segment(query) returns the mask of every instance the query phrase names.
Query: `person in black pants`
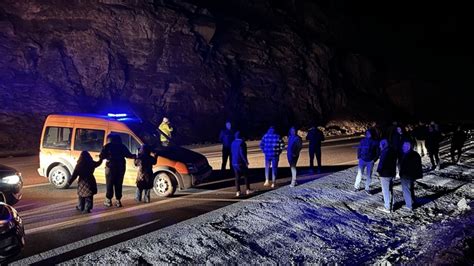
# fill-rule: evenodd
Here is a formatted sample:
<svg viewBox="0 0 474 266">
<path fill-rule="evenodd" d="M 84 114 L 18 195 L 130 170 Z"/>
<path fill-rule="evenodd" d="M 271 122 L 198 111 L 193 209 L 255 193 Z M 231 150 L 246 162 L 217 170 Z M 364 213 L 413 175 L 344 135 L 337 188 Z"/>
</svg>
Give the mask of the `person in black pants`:
<svg viewBox="0 0 474 266">
<path fill-rule="evenodd" d="M 309 128 L 308 134 L 305 139 L 309 141 L 309 152 L 310 164 L 310 168 L 313 172 L 314 168 L 314 157 L 316 154 L 316 156 L 318 167 L 317 173 L 321 173 L 321 142 L 325 140 L 324 135 L 316 126 Z"/>
<path fill-rule="evenodd" d="M 126 162 L 125 158 L 130 158 L 134 159 L 137 157 L 135 155 L 131 154 L 127 147 L 123 144 L 119 135 L 110 134 L 107 136 L 108 142 L 103 148 L 100 154 L 100 160 L 107 160 L 105 169 L 106 185 L 106 198 L 103 206 L 109 207 L 112 205 L 111 200 L 114 195 L 114 189 L 115 191 L 115 195 L 116 201 L 115 203 L 116 207 L 122 207 L 121 201 L 122 195 L 122 188 L 124 176 L 126 168 Z"/>
<path fill-rule="evenodd" d="M 234 139 L 234 134 L 231 128 L 231 124 L 228 120 L 228 122 L 226 122 L 226 128 L 222 130 L 221 130 L 220 134 L 219 139 L 222 144 L 222 156 L 221 175 L 222 173 L 223 175 L 229 158 L 230 169 L 232 172 L 232 161 L 231 146 Z"/>
<path fill-rule="evenodd" d="M 422 167 L 421 158 L 419 154 L 414 150 L 411 142 L 407 140 L 403 141 L 402 149 L 403 153 L 400 162 L 400 179 L 402 187 L 402 191 L 406 206 L 405 206 L 408 211 L 413 211 L 415 200 L 415 195 L 414 190 L 415 180 L 422 178 Z"/>
<path fill-rule="evenodd" d="M 453 135 L 451 143 L 451 148 L 450 150 L 452 162 L 453 164 L 457 164 L 459 162 L 462 152 L 462 148 L 467 138 L 467 134 L 466 133 L 462 128 L 461 126 L 458 126 L 455 132 L 453 132 Z M 455 159 L 455 155 L 457 151 L 457 159 Z"/>
<path fill-rule="evenodd" d="M 246 195 L 253 193 L 250 189 L 249 181 L 247 176 L 248 168 L 249 163 L 247 157 L 247 147 L 245 141 L 240 137 L 240 133 L 237 131 L 235 134 L 235 139 L 232 143 L 231 147 L 232 157 L 232 163 L 235 176 L 236 195 L 238 198 L 241 194 L 240 189 L 240 178 L 243 177 L 245 181 L 246 189 Z"/>
</svg>

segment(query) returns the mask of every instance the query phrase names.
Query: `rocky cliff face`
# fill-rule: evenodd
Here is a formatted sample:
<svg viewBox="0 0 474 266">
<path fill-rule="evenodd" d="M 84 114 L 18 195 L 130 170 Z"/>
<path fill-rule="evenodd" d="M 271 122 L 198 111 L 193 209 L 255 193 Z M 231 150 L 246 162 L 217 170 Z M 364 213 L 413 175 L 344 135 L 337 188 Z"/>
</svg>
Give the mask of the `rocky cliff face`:
<svg viewBox="0 0 474 266">
<path fill-rule="evenodd" d="M 338 48 L 337 16 L 309 1 L 247 1 L 198 2 L 172 1 L 72 1 L 59 3 L 55 1 L 21 1 L 7 0 L 0 3 L 0 150 L 36 147 L 44 119 L 48 113 L 69 111 L 78 112 L 96 112 L 108 106 L 127 105 L 145 119 L 158 123 L 164 115 L 169 117 L 177 128 L 181 142 L 214 140 L 225 120 L 230 119 L 248 135 L 260 135 L 271 123 L 284 129 L 293 124 L 304 126 L 316 120 L 324 122 L 339 114 L 370 119 L 370 111 L 390 111 L 391 106 L 385 92 L 376 86 L 376 69 L 367 58 Z M 378 101 L 376 105 L 366 106 L 373 101 Z"/>
</svg>

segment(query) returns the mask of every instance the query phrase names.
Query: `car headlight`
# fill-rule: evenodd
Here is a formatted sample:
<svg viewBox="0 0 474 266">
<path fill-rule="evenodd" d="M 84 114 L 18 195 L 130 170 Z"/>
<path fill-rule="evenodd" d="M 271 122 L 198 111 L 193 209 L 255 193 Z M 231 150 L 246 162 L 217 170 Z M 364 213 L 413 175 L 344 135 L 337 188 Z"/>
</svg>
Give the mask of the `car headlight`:
<svg viewBox="0 0 474 266">
<path fill-rule="evenodd" d="M 20 181 L 20 176 L 16 174 L 17 175 L 12 175 L 4 177 L 0 179 L 0 182 L 13 185 L 16 184 L 18 184 Z"/>
<path fill-rule="evenodd" d="M 15 223 L 12 221 L 1 220 L 0 223 L 0 233 L 2 234 L 7 232 L 11 230 L 11 229 L 15 227 Z"/>
</svg>

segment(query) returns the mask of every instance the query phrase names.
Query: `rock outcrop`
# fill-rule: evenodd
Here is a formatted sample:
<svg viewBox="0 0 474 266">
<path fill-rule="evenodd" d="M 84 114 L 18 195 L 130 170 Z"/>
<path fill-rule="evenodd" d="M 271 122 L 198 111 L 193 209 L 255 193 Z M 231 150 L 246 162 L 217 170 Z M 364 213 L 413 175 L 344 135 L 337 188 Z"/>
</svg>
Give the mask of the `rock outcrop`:
<svg viewBox="0 0 474 266">
<path fill-rule="evenodd" d="M 268 0 L 248 1 L 223 1 L 195 3 L 183 1 L 127 1 L 113 0 L 93 2 L 85 1 L 22 1 L 6 0 L 0 3 L 0 150 L 21 149 L 37 146 L 42 124 L 47 114 L 55 112 L 98 112 L 109 106 L 126 106 L 144 118 L 157 124 L 165 114 L 175 125 L 181 143 L 214 140 L 225 120 L 230 119 L 248 135 L 260 135 L 271 123 L 285 130 L 291 123 L 302 127 L 316 120 L 323 122 L 339 115 L 361 118 L 368 118 L 392 111 L 394 105 L 384 90 L 377 88 L 375 67 L 366 57 L 338 47 L 339 34 L 336 16 L 310 1 L 272 1 Z"/>
</svg>

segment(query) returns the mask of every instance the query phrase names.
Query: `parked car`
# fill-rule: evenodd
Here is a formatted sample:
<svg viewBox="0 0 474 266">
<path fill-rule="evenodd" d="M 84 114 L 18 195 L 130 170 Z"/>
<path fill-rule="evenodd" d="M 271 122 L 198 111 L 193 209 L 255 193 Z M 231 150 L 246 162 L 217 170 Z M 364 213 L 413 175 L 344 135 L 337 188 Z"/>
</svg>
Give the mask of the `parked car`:
<svg viewBox="0 0 474 266">
<path fill-rule="evenodd" d="M 0 201 L 0 262 L 6 259 L 17 255 L 21 251 L 24 246 L 25 242 L 24 238 L 25 234 L 24 228 L 22 220 L 15 209 L 11 206 Z"/>
<path fill-rule="evenodd" d="M 39 156 L 40 166 L 37 173 L 47 178 L 49 182 L 57 188 L 66 188 L 81 151 L 87 150 L 97 160 L 102 148 L 106 143 L 107 134 L 115 134 L 120 136 L 124 145 L 135 155 L 142 144 L 148 144 L 158 156 L 157 163 L 153 166 L 154 178 L 154 192 L 159 196 L 172 196 L 176 190 L 186 189 L 201 183 L 212 174 L 212 169 L 204 155 L 175 145 L 168 147 L 161 146 L 160 137 L 161 132 L 151 124 L 136 117 L 125 114 L 110 114 L 106 115 L 90 114 L 51 114 L 45 120 L 40 145 L 40 152 Z M 136 186 L 137 169 L 132 159 L 126 159 L 127 167 L 123 183 L 126 186 Z M 104 163 L 94 173 L 98 183 L 105 184 Z"/>
<path fill-rule="evenodd" d="M 0 164 L 0 202 L 4 202 L 10 205 L 14 205 L 20 200 L 22 196 L 22 192 L 23 182 L 21 174 L 16 169 Z"/>
</svg>

